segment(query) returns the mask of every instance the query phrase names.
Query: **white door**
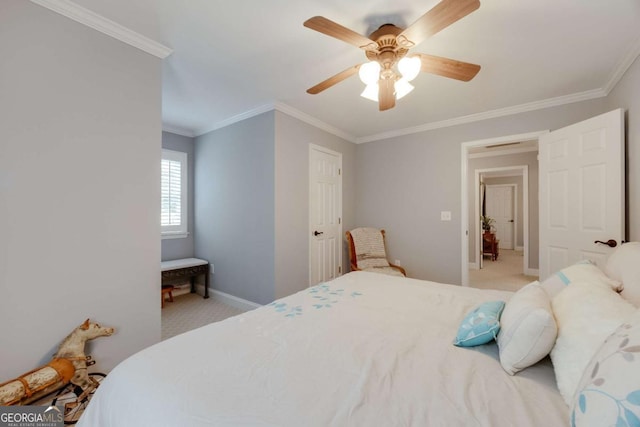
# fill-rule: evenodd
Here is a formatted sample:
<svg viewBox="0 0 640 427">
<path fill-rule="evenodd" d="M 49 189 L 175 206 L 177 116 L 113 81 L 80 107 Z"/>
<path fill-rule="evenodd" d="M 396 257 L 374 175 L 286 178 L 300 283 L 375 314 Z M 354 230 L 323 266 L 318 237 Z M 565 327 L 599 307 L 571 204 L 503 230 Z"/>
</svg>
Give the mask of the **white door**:
<svg viewBox="0 0 640 427">
<path fill-rule="evenodd" d="M 486 214 L 495 220 L 494 226 L 495 230 L 496 238 L 500 240 L 499 244 L 499 248 L 504 249 L 514 249 L 514 202 L 513 189 L 511 186 L 493 185 L 488 185 L 486 188 Z"/>
<path fill-rule="evenodd" d="M 622 108 L 544 135 L 540 139 L 539 164 L 540 186 L 540 280 L 544 279 L 554 272 L 583 259 L 590 259 L 602 267 L 607 256 L 613 250 L 609 246 L 595 242 L 613 240 L 619 245 L 625 234 L 624 183 L 624 147 L 623 132 L 624 118 Z"/>
<path fill-rule="evenodd" d="M 341 223 L 342 209 L 341 203 L 342 197 L 341 154 L 315 145 L 310 145 L 310 226 L 309 230 L 310 248 L 310 286 L 336 278 L 342 271 L 342 227 Z"/>
</svg>

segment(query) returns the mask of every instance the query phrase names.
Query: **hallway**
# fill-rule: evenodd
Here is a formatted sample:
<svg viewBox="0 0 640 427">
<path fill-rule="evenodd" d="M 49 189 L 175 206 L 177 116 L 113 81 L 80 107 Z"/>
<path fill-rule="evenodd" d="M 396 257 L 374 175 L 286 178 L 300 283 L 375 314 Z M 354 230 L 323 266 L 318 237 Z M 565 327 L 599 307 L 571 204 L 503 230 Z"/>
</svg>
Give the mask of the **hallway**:
<svg viewBox="0 0 640 427">
<path fill-rule="evenodd" d="M 469 286 L 484 289 L 495 289 L 511 291 L 516 291 L 525 285 L 539 278 L 535 276 L 525 276 L 523 273 L 523 252 L 513 250 L 501 249 L 497 260 L 492 262 L 489 258 L 484 258 L 483 269 L 479 270 L 469 269 Z"/>
</svg>

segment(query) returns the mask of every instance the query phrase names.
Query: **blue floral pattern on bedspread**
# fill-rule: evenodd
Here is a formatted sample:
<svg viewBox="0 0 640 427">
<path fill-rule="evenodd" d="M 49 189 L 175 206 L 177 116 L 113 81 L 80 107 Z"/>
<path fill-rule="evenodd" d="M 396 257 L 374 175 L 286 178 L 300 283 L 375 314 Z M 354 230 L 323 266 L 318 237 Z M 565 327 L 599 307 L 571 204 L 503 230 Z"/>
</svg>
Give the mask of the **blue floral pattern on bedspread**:
<svg viewBox="0 0 640 427">
<path fill-rule="evenodd" d="M 275 301 L 267 305 L 274 307 L 275 311 L 279 313 L 284 313 L 285 317 L 294 317 L 302 315 L 302 307 L 298 305 L 299 306 L 290 306 L 286 303 Z"/>
<path fill-rule="evenodd" d="M 331 308 L 336 304 L 347 299 L 356 298 L 364 294 L 356 291 L 347 292 L 342 288 L 334 288 L 324 282 L 308 289 L 306 293 L 310 295 L 312 300 L 309 308 L 313 308 L 317 310 Z M 286 302 L 282 302 L 282 300 L 277 300 L 267 305 L 274 308 L 275 312 L 280 313 L 284 313 L 284 317 L 294 317 L 301 316 L 304 311 L 303 305 L 290 305 Z"/>
<path fill-rule="evenodd" d="M 571 427 L 592 426 L 640 427 L 640 309 L 629 320 L 622 325 L 608 338 L 592 360 L 584 373 L 576 394 L 571 413 Z"/>
</svg>

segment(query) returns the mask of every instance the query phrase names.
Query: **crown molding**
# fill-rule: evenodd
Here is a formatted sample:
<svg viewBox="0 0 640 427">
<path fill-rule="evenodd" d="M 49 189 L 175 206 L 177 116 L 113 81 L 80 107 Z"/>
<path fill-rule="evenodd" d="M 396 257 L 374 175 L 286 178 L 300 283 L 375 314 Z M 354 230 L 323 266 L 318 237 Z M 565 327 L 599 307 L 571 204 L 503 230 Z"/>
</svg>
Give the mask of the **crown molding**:
<svg viewBox="0 0 640 427">
<path fill-rule="evenodd" d="M 459 117 L 425 124 L 413 127 L 396 130 L 357 138 L 356 143 L 364 143 L 422 132 L 431 130 L 464 124 L 511 115 L 563 105 L 607 96 L 603 88 L 587 91 L 518 105 Z"/>
<path fill-rule="evenodd" d="M 187 137 L 193 138 L 196 136 L 194 132 L 188 129 L 181 127 L 163 123 L 162 127 L 162 131 L 171 133 Z"/>
<path fill-rule="evenodd" d="M 355 142 L 355 137 L 343 131 L 292 107 L 282 102 L 278 102 L 271 104 L 266 104 L 216 123 L 211 127 L 199 130 L 193 134 L 199 136 L 207 133 L 253 117 L 263 113 L 275 110 L 288 115 L 304 122 L 332 134 L 351 142 Z"/>
<path fill-rule="evenodd" d="M 354 136 L 307 114 L 286 104 L 277 101 L 274 105 L 275 110 L 283 113 L 302 121 L 315 127 L 353 143 L 355 143 L 357 138 Z"/>
<path fill-rule="evenodd" d="M 266 104 L 239 114 L 238 114 L 216 123 L 210 127 L 200 129 L 195 132 L 195 136 L 200 136 L 213 131 L 230 125 L 247 119 L 261 114 L 267 112 L 274 110 L 274 104 Z"/>
<path fill-rule="evenodd" d="M 125 27 L 69 0 L 30 0 L 34 3 L 66 17 L 109 36 L 161 59 L 165 58 L 171 54 L 173 50 L 151 39 Z"/>
<path fill-rule="evenodd" d="M 231 117 L 217 123 L 212 127 L 193 132 L 193 136 L 199 136 L 212 131 L 272 110 L 276 110 L 291 116 L 311 125 L 353 143 L 358 144 L 386 139 L 469 123 L 553 107 L 608 96 L 604 89 L 597 89 L 518 105 L 435 122 L 427 123 L 422 125 L 361 137 L 357 137 L 313 117 L 282 102 L 267 104 Z"/>
<path fill-rule="evenodd" d="M 614 69 L 610 75 L 606 83 L 603 88 L 607 96 L 610 93 L 624 75 L 630 66 L 633 64 L 640 54 L 640 38 L 638 38 L 632 46 L 630 50 L 627 54 Z"/>
</svg>

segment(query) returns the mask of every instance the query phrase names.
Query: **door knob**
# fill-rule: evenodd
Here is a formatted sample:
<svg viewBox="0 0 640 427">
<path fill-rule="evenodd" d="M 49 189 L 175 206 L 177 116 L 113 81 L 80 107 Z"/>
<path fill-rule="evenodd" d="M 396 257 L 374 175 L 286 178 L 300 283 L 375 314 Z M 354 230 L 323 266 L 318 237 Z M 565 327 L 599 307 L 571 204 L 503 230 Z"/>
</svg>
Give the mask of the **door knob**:
<svg viewBox="0 0 640 427">
<path fill-rule="evenodd" d="M 324 233 L 322 232 L 318 232 L 317 230 L 313 232 L 314 236 L 322 235 Z"/>
<path fill-rule="evenodd" d="M 597 240 L 593 243 L 602 244 L 604 244 L 609 246 L 609 247 L 613 248 L 617 246 L 617 242 L 615 240 L 611 239 L 607 240 L 609 241 L 604 242 L 604 241 Z"/>
</svg>

